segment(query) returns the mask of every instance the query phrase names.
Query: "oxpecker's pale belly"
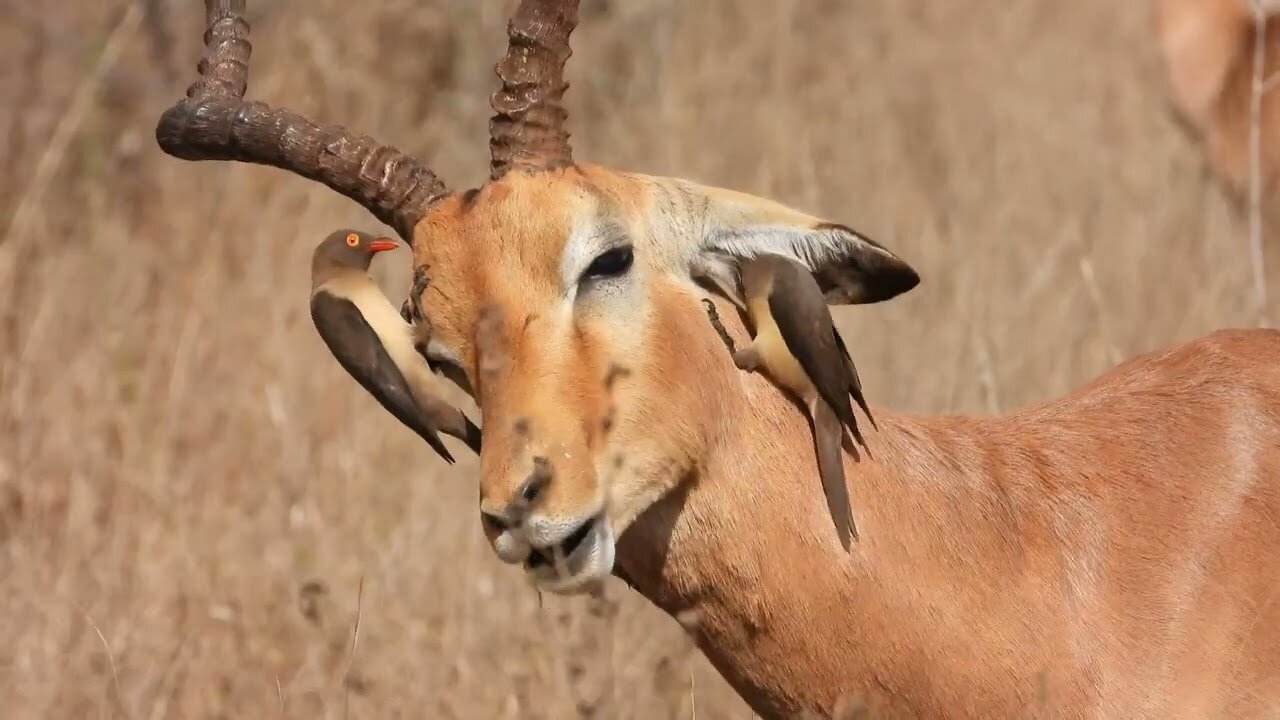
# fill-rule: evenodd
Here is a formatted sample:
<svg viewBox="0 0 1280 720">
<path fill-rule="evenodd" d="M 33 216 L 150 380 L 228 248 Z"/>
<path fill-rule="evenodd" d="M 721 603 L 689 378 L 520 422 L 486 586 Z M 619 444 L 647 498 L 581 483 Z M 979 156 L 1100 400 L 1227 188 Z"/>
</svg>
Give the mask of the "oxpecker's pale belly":
<svg viewBox="0 0 1280 720">
<path fill-rule="evenodd" d="M 807 374 L 788 348 L 771 314 L 766 311 L 757 315 L 759 319 L 754 343 L 760 354 L 766 370 L 776 381 L 794 392 L 807 403 L 816 395 L 816 389 Z"/>
</svg>

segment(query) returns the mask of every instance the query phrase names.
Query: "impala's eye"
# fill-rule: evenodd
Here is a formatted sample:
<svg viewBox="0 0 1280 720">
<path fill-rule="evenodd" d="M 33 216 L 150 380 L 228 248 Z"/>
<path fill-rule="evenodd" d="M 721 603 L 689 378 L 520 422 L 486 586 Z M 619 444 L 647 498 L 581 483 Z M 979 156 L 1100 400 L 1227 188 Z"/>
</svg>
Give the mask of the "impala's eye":
<svg viewBox="0 0 1280 720">
<path fill-rule="evenodd" d="M 631 246 L 622 246 L 607 251 L 596 257 L 583 274 L 583 280 L 608 278 L 620 275 L 629 270 L 633 262 L 633 250 Z"/>
</svg>

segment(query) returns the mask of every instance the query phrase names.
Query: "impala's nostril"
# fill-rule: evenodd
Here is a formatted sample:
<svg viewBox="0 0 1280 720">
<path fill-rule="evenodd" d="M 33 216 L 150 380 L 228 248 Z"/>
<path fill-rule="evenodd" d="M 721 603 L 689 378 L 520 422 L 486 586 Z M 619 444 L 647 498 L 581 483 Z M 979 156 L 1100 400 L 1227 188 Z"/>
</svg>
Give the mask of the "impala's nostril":
<svg viewBox="0 0 1280 720">
<path fill-rule="evenodd" d="M 543 484 L 535 479 L 526 484 L 522 490 L 521 495 L 521 499 L 528 504 L 534 502 L 542 490 Z"/>
<path fill-rule="evenodd" d="M 509 505 L 501 510 L 486 509 L 482 508 L 482 519 L 487 526 L 500 533 L 521 525 L 531 509 L 533 504 L 541 495 L 551 480 L 553 475 L 549 461 L 546 457 L 538 456 L 533 459 L 533 469 L 516 491 Z"/>
<path fill-rule="evenodd" d="M 504 515 L 495 514 L 488 512 L 482 511 L 482 520 L 497 532 L 503 532 L 509 528 L 510 524 Z"/>
<path fill-rule="evenodd" d="M 534 468 L 526 480 L 519 493 L 521 501 L 525 504 L 531 504 L 539 497 L 551 480 L 553 474 L 550 467 L 549 461 L 546 457 L 538 456 L 533 459 Z"/>
</svg>

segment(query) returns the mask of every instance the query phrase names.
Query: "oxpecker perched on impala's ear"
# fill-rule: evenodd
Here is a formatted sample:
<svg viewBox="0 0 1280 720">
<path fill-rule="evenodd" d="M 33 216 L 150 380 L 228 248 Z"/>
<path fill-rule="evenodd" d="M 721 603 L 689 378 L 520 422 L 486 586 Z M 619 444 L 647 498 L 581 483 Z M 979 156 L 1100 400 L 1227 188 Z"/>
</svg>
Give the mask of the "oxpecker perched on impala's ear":
<svg viewBox="0 0 1280 720">
<path fill-rule="evenodd" d="M 396 241 L 351 230 L 339 230 L 329 235 L 315 249 L 312 260 L 311 316 L 318 332 L 339 363 L 394 416 L 418 434 L 449 463 L 456 462 L 437 434 L 439 430 L 464 441 L 475 453 L 480 453 L 481 432 L 463 412 L 442 399 L 440 382 L 416 347 L 413 329 L 396 310 L 367 273 L 374 254 L 399 247 Z"/>
<path fill-rule="evenodd" d="M 756 332 L 750 345 L 733 353 L 736 366 L 749 372 L 761 366 L 775 381 L 801 398 L 812 418 L 818 467 L 827 501 L 843 546 L 847 549 L 857 534 L 844 475 L 841 448 L 845 426 L 865 449 L 867 445 L 859 429 L 849 400 L 852 395 L 875 428 L 875 422 L 863 397 L 860 382 L 852 360 L 833 323 L 823 292 L 808 267 L 781 255 L 764 253 L 744 261 L 740 270 L 747 311 Z"/>
</svg>

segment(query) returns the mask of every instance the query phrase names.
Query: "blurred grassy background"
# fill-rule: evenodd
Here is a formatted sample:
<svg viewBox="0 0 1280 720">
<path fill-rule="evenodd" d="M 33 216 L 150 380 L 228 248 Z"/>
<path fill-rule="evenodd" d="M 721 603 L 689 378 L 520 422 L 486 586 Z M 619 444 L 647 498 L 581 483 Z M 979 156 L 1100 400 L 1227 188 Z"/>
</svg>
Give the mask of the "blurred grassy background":
<svg viewBox="0 0 1280 720">
<path fill-rule="evenodd" d="M 616 582 L 605 600 L 540 598 L 484 544 L 475 504 L 477 460 L 463 454 L 452 471 L 363 392 L 325 351 L 306 314 L 310 249 L 337 225 L 382 229 L 361 208 L 319 186 L 270 168 L 181 162 L 160 153 L 151 134 L 157 117 L 193 81 L 203 20 L 198 0 L 10 2 L 0 2 L 0 134 L 4 139 L 0 268 L 0 692 L 9 718 L 344 717 L 537 718 L 747 718 L 750 712 L 688 644 L 676 623 Z M 864 230 L 910 260 L 924 277 L 920 288 L 883 306 L 836 309 L 873 405 L 905 410 L 984 412 L 1008 409 L 1068 390 L 1125 357 L 1223 327 L 1253 323 L 1245 229 L 1168 113 L 1146 2 L 782 0 L 584 0 L 569 71 L 571 126 L 577 158 L 643 172 L 677 175 L 775 197 Z M 366 132 L 424 158 L 456 188 L 479 184 L 487 173 L 487 115 L 510 0 L 254 0 L 250 95 Z M 409 282 L 406 250 L 375 266 L 397 305 Z"/>
</svg>

